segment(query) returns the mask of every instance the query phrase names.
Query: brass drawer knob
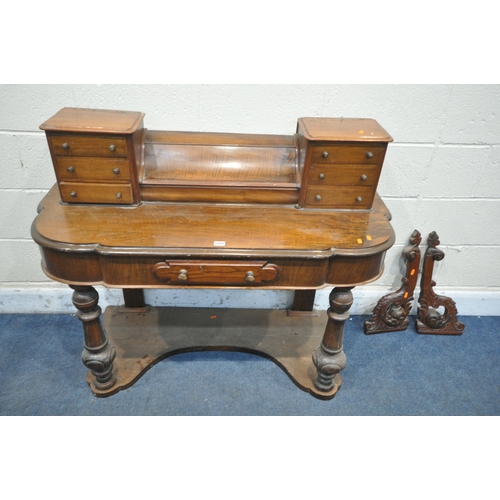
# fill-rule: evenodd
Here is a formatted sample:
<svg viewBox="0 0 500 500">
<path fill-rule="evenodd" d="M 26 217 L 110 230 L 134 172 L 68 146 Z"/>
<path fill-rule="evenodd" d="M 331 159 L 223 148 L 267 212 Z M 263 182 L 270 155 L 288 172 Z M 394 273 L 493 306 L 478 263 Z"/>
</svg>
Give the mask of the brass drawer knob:
<svg viewBox="0 0 500 500">
<path fill-rule="evenodd" d="M 120 172 L 119 168 L 114 168 L 113 171 L 114 174 L 118 175 Z"/>
<path fill-rule="evenodd" d="M 367 159 L 368 157 L 369 159 L 373 157 L 373 153 L 371 152 L 367 152 L 366 155 Z"/>
<path fill-rule="evenodd" d="M 246 281 L 249 282 L 253 282 L 255 281 L 255 277 L 253 272 L 252 271 L 248 271 L 246 274 Z"/>
<path fill-rule="evenodd" d="M 114 152 L 116 150 L 116 146 L 112 144 L 109 146 L 109 150 L 112 152 Z"/>
<path fill-rule="evenodd" d="M 116 194 L 116 198 L 119 199 L 123 198 L 122 197 L 122 193 L 121 192 L 117 192 Z"/>
<path fill-rule="evenodd" d="M 321 195 L 317 194 L 315 197 L 316 202 L 317 201 L 321 201 L 322 198 Z"/>
<path fill-rule="evenodd" d="M 363 174 L 362 176 L 361 174 L 361 179 L 362 181 L 366 181 L 367 179 L 367 175 Z"/>
<path fill-rule="evenodd" d="M 324 173 L 320 173 L 318 176 L 318 177 L 320 180 L 324 180 L 325 177 Z"/>
<path fill-rule="evenodd" d="M 67 172 L 72 173 L 75 171 L 74 167 L 72 166 L 68 166 L 67 171 Z"/>
<path fill-rule="evenodd" d="M 329 155 L 328 151 L 323 151 L 322 153 L 322 157 L 325 158 L 327 158 Z"/>
<path fill-rule="evenodd" d="M 356 198 L 356 202 L 362 202 L 362 198 L 361 196 L 357 196 Z"/>
<path fill-rule="evenodd" d="M 183 269 L 181 269 L 177 278 L 179 282 L 180 281 L 187 281 L 188 277 L 188 271 Z"/>
<path fill-rule="evenodd" d="M 68 150 L 69 149 L 69 145 L 68 143 L 64 143 L 63 142 L 62 147 L 64 150 Z"/>
<path fill-rule="evenodd" d="M 75 191 L 72 191 L 70 194 L 71 197 L 74 198 L 78 195 L 77 194 Z"/>
</svg>

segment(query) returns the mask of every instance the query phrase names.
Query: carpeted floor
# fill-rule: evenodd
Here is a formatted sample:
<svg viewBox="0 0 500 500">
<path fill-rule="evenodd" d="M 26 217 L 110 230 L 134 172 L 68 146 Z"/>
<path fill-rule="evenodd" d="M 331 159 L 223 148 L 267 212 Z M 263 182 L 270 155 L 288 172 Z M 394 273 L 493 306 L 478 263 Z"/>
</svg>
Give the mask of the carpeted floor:
<svg viewBox="0 0 500 500">
<path fill-rule="evenodd" d="M 347 356 L 347 365 L 343 372 L 343 385 L 334 399 L 326 401 L 319 400 L 300 390 L 279 367 L 271 361 L 254 355 L 232 352 L 202 352 L 176 355 L 160 362 L 150 370 L 132 387 L 109 398 L 97 398 L 93 396 L 85 380 L 86 369 L 81 362 L 83 339 L 80 322 L 73 315 L 46 315 L 0 314 L 0 415 L 311 415 L 414 415 L 500 415 L 500 317 L 459 317 L 466 327 L 463 336 L 432 336 L 416 334 L 413 317 L 408 331 L 366 336 L 363 331 L 364 316 L 353 316 L 347 322 L 344 348 Z"/>
</svg>

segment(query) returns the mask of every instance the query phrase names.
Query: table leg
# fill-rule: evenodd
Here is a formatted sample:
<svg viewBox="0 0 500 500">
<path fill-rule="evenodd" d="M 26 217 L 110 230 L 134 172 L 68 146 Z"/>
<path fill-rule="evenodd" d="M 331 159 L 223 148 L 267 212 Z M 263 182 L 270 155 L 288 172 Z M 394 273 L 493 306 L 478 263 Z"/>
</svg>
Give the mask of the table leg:
<svg viewBox="0 0 500 500">
<path fill-rule="evenodd" d="M 74 290 L 72 298 L 73 303 L 77 309 L 77 317 L 82 321 L 84 333 L 84 349 L 82 355 L 82 360 L 84 364 L 91 372 L 94 377 L 94 384 L 97 389 L 107 389 L 113 386 L 116 382 L 116 378 L 113 372 L 113 362 L 116 354 L 114 346 L 109 343 L 105 332 L 100 321 L 101 309 L 98 305 L 99 294 L 92 286 L 70 286 Z"/>
<path fill-rule="evenodd" d="M 345 367 L 346 361 L 346 357 L 343 351 L 343 339 L 345 323 L 349 316 L 349 309 L 353 302 L 352 288 L 337 287 L 332 290 L 329 297 L 330 307 L 327 312 L 328 316 L 328 320 L 322 342 L 316 349 L 313 354 L 313 362 L 317 370 L 317 376 L 314 381 L 315 388 L 326 393 L 334 387 L 334 377 Z"/>
<path fill-rule="evenodd" d="M 146 307 L 143 289 L 132 289 L 124 288 L 123 291 L 124 300 L 124 304 L 126 308 L 142 308 Z"/>
</svg>

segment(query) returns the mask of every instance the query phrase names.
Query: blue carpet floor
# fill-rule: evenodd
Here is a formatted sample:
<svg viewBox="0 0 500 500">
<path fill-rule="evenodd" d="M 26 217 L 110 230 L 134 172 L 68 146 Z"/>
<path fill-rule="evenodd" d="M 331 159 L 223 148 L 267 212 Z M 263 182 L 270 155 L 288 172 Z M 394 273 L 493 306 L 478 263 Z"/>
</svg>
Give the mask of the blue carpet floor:
<svg viewBox="0 0 500 500">
<path fill-rule="evenodd" d="M 83 339 L 80 322 L 72 315 L 46 315 L 0 314 L 0 415 L 194 415 L 326 415 L 385 415 L 449 415 L 500 415 L 500 317 L 459 317 L 466 327 L 462 336 L 433 336 L 416 334 L 413 317 L 408 331 L 366 336 L 363 331 L 364 316 L 353 316 L 347 321 L 344 347 L 348 364 L 343 372 L 343 386 L 333 400 L 325 401 L 319 400 L 300 390 L 279 367 L 269 360 L 250 354 L 230 352 L 202 352 L 176 355 L 160 362 L 150 370 L 132 387 L 109 398 L 95 398 L 85 381 L 86 369 L 81 362 Z"/>
</svg>

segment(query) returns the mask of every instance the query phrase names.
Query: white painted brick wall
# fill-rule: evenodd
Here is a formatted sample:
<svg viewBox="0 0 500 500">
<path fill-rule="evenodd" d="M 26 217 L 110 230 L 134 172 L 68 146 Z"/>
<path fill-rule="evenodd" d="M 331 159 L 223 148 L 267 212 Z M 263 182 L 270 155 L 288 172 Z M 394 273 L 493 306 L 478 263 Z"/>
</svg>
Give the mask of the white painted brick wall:
<svg viewBox="0 0 500 500">
<path fill-rule="evenodd" d="M 293 134 L 299 116 L 369 117 L 376 119 L 396 139 L 389 147 L 379 189 L 392 214 L 398 242 L 388 253 L 385 273 L 377 283 L 361 288 L 361 295 L 369 298 L 355 312 L 367 313 L 379 297 L 400 286 L 402 269 L 400 253 L 413 229 L 420 229 L 425 239 L 432 230 L 438 231 L 446 258 L 435 266 L 436 290 L 456 299 L 460 314 L 500 314 L 500 222 L 500 85 L 0 85 L 0 295 L 0 312 L 35 310 L 58 312 L 72 306 L 60 295 L 67 289 L 52 282 L 41 273 L 38 249 L 28 233 L 39 202 L 55 180 L 44 134 L 38 126 L 62 107 L 71 106 L 141 111 L 145 113 L 145 125 L 148 129 Z M 258 307 L 284 307 L 292 300 L 289 292 L 225 294 L 221 292 L 186 292 L 177 292 L 176 300 L 184 304 L 233 306 L 249 302 Z M 148 298 L 155 303 L 172 300 L 172 292 L 148 291 Z M 118 292 L 102 290 L 106 302 L 120 301 Z M 327 290 L 318 294 L 317 307 L 326 307 Z M 476 309 L 479 302 L 488 303 L 488 307 Z M 466 302 L 476 297 L 473 307 Z"/>
</svg>

